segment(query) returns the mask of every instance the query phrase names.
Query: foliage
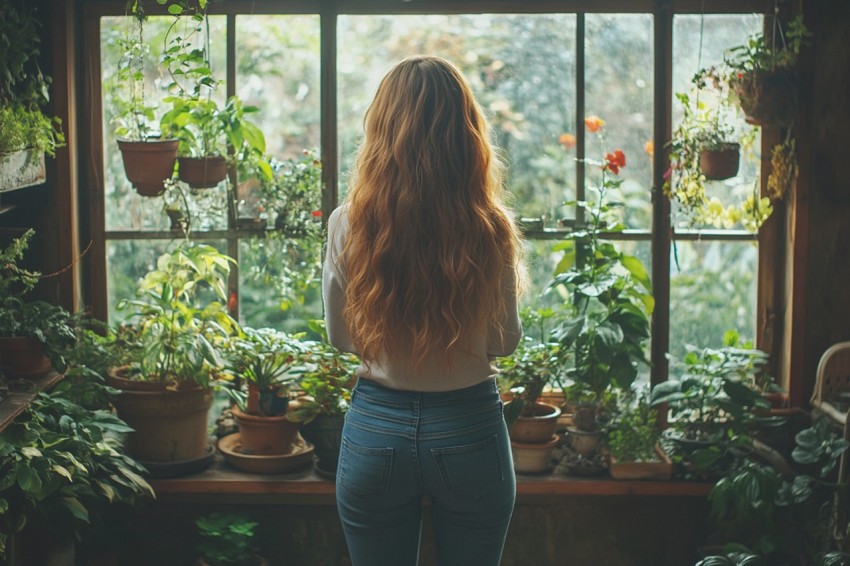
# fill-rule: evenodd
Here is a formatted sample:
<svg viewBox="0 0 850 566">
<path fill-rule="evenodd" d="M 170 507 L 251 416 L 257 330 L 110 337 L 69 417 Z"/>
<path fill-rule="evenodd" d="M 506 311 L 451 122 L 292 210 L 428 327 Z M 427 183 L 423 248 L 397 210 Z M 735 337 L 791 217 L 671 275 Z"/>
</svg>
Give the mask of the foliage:
<svg viewBox="0 0 850 566">
<path fill-rule="evenodd" d="M 732 77 L 756 71 L 770 71 L 780 68 L 787 68 L 792 67 L 796 64 L 801 48 L 805 43 L 807 38 L 813 36 L 804 25 L 802 15 L 799 15 L 789 23 L 787 35 L 783 33 L 782 28 L 777 26 L 778 40 L 771 40 L 762 33 L 755 34 L 748 38 L 746 42 L 729 49 L 723 63 L 729 68 Z M 779 42 L 782 45 L 777 48 Z"/>
<path fill-rule="evenodd" d="M 0 152 L 9 152 L 29 148 L 55 156 L 55 150 L 64 145 L 65 139 L 61 127 L 61 121 L 58 117 L 50 118 L 43 113 L 42 109 L 49 99 L 50 77 L 43 75 L 39 63 L 40 50 L 39 23 L 31 8 L 17 9 L 8 1 L 0 4 Z"/>
<path fill-rule="evenodd" d="M 730 552 L 723 555 L 716 555 L 708 556 L 697 562 L 695 566 L 766 566 L 764 561 L 760 556 L 744 552 Z"/>
<path fill-rule="evenodd" d="M 57 370 L 63 370 L 66 364 L 62 354 L 62 348 L 73 342 L 74 338 L 70 314 L 61 307 L 39 300 L 28 300 L 28 295 L 33 289 L 41 277 L 40 273 L 27 270 L 19 265 L 35 231 L 29 229 L 20 237 L 15 239 L 5 248 L 0 251 L 0 311 L 0 337 L 29 337 L 37 339 L 42 343 L 44 350 Z"/>
<path fill-rule="evenodd" d="M 566 372 L 566 377 L 574 382 L 573 390 L 582 391 L 592 403 L 601 404 L 609 388 L 629 389 L 638 374 L 638 363 L 646 363 L 643 346 L 649 335 L 649 317 L 654 307 L 650 279 L 645 267 L 638 258 L 618 251 L 614 243 L 603 239 L 603 232 L 621 232 L 624 227 L 617 217 L 617 210 L 623 205 L 607 201 L 608 192 L 619 187 L 622 180 L 608 178 L 609 173 L 616 175 L 625 164 L 625 157 L 621 151 L 606 154 L 605 162 L 591 162 L 601 168 L 602 184 L 595 190 L 597 199 L 593 206 L 584 202 L 578 204 L 589 216 L 586 228 L 571 233 L 573 240 L 556 244 L 553 251 L 563 251 L 563 257 L 556 268 L 554 280 L 550 285 L 563 294 L 572 313 L 552 330 L 552 336 L 559 345 L 558 354 Z"/>
<path fill-rule="evenodd" d="M 309 423 L 319 415 L 334 416 L 343 415 L 348 409 L 351 393 L 351 386 L 359 360 L 356 355 L 339 351 L 327 341 L 327 335 L 322 321 L 310 321 L 311 329 L 323 337 L 319 341 L 305 341 L 296 371 L 300 373 L 299 384 L 302 393 L 297 400 L 297 408 L 293 408 L 287 415 L 290 420 L 302 423 Z"/>
<path fill-rule="evenodd" d="M 646 462 L 658 460 L 655 449 L 660 439 L 661 432 L 658 426 L 658 409 L 650 405 L 648 392 L 636 393 L 631 389 L 619 403 L 620 410 L 616 411 L 609 425 L 607 443 L 611 456 L 622 462 Z"/>
<path fill-rule="evenodd" d="M 671 415 L 671 426 L 687 439 L 717 441 L 730 431 L 736 434 L 745 433 L 748 425 L 758 419 L 753 413 L 754 408 L 770 409 L 770 403 L 761 396 L 759 388 L 763 366 L 767 359 L 766 354 L 756 349 L 739 347 L 737 333 L 728 333 L 724 347 L 716 349 L 686 346 L 687 353 L 681 362 L 672 359 L 671 370 L 678 375 L 658 384 L 652 389 L 651 404 L 656 407 L 666 403 Z"/>
<path fill-rule="evenodd" d="M 238 326 L 227 312 L 227 280 L 232 259 L 208 245 L 184 243 L 159 258 L 156 269 L 148 273 L 140 283 L 136 299 L 122 299 L 116 307 L 131 310 L 133 321 L 137 328 L 137 339 L 141 348 L 140 359 L 132 360 L 130 371 L 136 378 L 154 381 L 183 383 L 194 382 L 202 386 L 209 386 L 211 370 L 221 367 L 219 347 Z M 212 301 L 198 295 L 202 290 L 212 293 Z"/>
<path fill-rule="evenodd" d="M 0 556 L 4 553 L 8 536 L 21 530 L 29 523 L 39 523 L 69 539 L 77 537 L 111 504 L 124 503 L 132 504 L 144 496 L 154 496 L 153 491 L 141 475 L 145 469 L 123 453 L 121 435 L 132 430 L 125 423 L 106 410 L 89 410 L 58 394 L 40 393 L 27 410 L 0 434 Z"/>
<path fill-rule="evenodd" d="M 196 521 L 197 531 L 200 537 L 200 541 L 197 548 L 203 558 L 213 566 L 241 566 L 256 563 L 256 549 L 255 533 L 258 523 L 241 514 L 229 513 L 211 513 L 200 517 Z"/>
<path fill-rule="evenodd" d="M 293 369 L 299 353 L 303 348 L 299 340 L 282 332 L 269 328 L 256 329 L 244 326 L 237 336 L 232 337 L 227 343 L 224 355 L 225 359 L 225 368 L 229 373 L 231 378 L 240 380 L 242 386 L 250 384 L 256 386 L 261 397 L 260 414 L 264 416 L 272 416 L 278 412 L 272 406 L 279 406 L 281 413 L 285 412 L 291 386 L 295 383 L 297 376 Z M 230 386 L 227 391 L 242 410 L 246 411 L 246 396 L 243 389 Z M 262 403 L 262 396 L 267 394 L 282 399 L 281 403 Z"/>
</svg>

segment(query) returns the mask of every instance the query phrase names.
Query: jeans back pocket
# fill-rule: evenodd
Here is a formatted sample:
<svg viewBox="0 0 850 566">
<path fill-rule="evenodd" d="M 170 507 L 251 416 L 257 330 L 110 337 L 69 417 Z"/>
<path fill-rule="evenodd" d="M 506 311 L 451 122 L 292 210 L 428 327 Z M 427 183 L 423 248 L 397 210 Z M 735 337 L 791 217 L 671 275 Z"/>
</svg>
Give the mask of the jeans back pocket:
<svg viewBox="0 0 850 566">
<path fill-rule="evenodd" d="M 438 448 L 432 448 L 430 451 L 446 491 L 453 494 L 478 499 L 504 480 L 504 472 L 500 455 L 497 434 L 480 441 L 468 444 Z"/>
<path fill-rule="evenodd" d="M 359 496 L 368 496 L 383 493 L 388 491 L 393 459 L 393 447 L 372 448 L 359 446 L 350 442 L 347 438 L 342 438 L 341 447 L 337 474 L 339 483 L 352 493 Z"/>
</svg>

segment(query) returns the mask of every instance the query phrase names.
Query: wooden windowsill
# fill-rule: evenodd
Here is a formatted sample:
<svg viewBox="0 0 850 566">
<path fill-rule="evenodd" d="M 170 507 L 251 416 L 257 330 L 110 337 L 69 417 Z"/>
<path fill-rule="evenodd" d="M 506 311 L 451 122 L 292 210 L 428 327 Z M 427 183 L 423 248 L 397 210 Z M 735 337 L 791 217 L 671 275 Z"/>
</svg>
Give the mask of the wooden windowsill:
<svg viewBox="0 0 850 566">
<path fill-rule="evenodd" d="M 150 480 L 159 501 L 195 501 L 207 503 L 254 503 L 333 504 L 335 488 L 333 481 L 320 476 L 312 469 L 287 474 L 269 475 L 249 474 L 232 468 L 219 454 L 211 467 L 201 473 L 179 478 Z M 517 474 L 517 500 L 532 500 L 557 498 L 563 496 L 659 496 L 706 497 L 713 484 L 681 481 L 666 481 L 614 480 L 607 476 L 590 478 L 549 474 L 540 476 Z"/>
<path fill-rule="evenodd" d="M 37 393 L 50 388 L 62 379 L 63 375 L 55 371 L 52 371 L 36 380 L 32 380 L 35 385 L 35 391 L 27 393 L 9 393 L 8 396 L 0 400 L 0 431 L 5 430 L 14 420 L 14 419 L 26 409 L 35 397 Z"/>
</svg>

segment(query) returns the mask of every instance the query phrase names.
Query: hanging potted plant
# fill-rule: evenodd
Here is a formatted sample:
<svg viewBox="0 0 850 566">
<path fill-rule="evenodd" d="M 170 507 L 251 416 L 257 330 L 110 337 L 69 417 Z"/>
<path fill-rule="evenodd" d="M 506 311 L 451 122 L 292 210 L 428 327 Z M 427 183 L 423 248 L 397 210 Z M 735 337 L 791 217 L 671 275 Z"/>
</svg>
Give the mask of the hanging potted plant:
<svg viewBox="0 0 850 566">
<path fill-rule="evenodd" d="M 55 156 L 56 149 L 64 145 L 64 136 L 59 118 L 50 118 L 43 113 L 42 108 L 48 101 L 48 89 L 51 79 L 43 75 L 38 64 L 39 48 L 38 23 L 31 10 L 18 11 L 9 3 L 3 3 L 0 7 L 0 192 L 31 186 L 45 181 L 45 170 L 44 155 Z"/>
<path fill-rule="evenodd" d="M 127 438 L 127 451 L 138 459 L 155 466 L 165 474 L 193 471 L 210 457 L 207 427 L 209 409 L 211 405 L 213 377 L 224 366 L 218 351 L 238 326 L 228 313 L 226 305 L 229 265 L 233 260 L 207 245 L 185 243 L 158 258 L 156 267 L 140 283 L 136 298 L 119 301 L 117 308 L 130 311 L 129 326 L 123 327 L 122 343 L 134 345 L 128 352 L 127 365 L 110 370 L 109 385 L 121 390 L 114 403 L 120 417 L 135 430 Z"/>
<path fill-rule="evenodd" d="M 801 15 L 789 23 L 786 34 L 776 19 L 773 38 L 768 38 L 762 33 L 751 36 L 746 43 L 729 49 L 724 59 L 728 72 L 728 81 L 738 100 L 748 122 L 755 125 L 784 127 L 792 124 L 795 116 L 797 87 L 796 65 L 801 46 L 811 34 L 804 25 Z"/>
<path fill-rule="evenodd" d="M 220 82 L 213 77 L 207 47 L 198 48 L 197 43 L 207 46 L 205 2 L 200 2 L 198 10 L 183 8 L 174 11 L 177 15 L 166 34 L 162 62 L 168 71 L 172 82 L 167 87 L 170 94 L 162 101 L 172 107 L 160 119 L 160 128 L 164 134 L 178 139 L 178 178 L 194 189 L 215 187 L 227 177 L 229 165 L 265 160 L 265 139 L 261 130 L 247 119 L 247 115 L 257 111 L 256 107 L 244 105 L 238 96 L 231 96 L 221 108 L 213 96 Z M 268 167 L 259 166 L 261 172 L 270 175 Z"/>
<path fill-rule="evenodd" d="M 145 65 L 150 57 L 150 48 L 144 37 L 144 25 L 146 14 L 140 1 L 128 2 L 127 26 L 124 34 L 115 40 L 123 53 L 114 76 L 115 87 L 112 91 L 112 105 L 115 109 L 114 130 L 122 157 L 126 176 L 139 194 L 148 197 L 157 196 L 165 190 L 165 181 L 173 176 L 179 140 L 165 136 L 155 128 L 158 105 L 151 102 L 146 95 Z M 160 4 L 165 4 L 166 0 L 156 0 Z M 200 0 L 203 5 L 206 0 Z"/>
</svg>

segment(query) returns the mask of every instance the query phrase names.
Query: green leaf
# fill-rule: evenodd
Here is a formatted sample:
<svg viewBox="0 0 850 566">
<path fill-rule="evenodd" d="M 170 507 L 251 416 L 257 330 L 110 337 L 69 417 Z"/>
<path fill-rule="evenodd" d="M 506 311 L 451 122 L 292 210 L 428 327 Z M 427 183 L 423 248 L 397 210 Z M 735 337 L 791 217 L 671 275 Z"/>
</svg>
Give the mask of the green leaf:
<svg viewBox="0 0 850 566">
<path fill-rule="evenodd" d="M 74 517 L 87 523 L 89 522 L 89 514 L 87 510 L 77 498 L 71 497 L 65 497 L 61 499 L 61 504 L 69 510 Z"/>
<path fill-rule="evenodd" d="M 172 4 L 168 6 L 168 13 L 172 15 L 178 16 L 182 14 L 184 10 L 183 11 L 183 7 L 178 4 Z"/>
</svg>

